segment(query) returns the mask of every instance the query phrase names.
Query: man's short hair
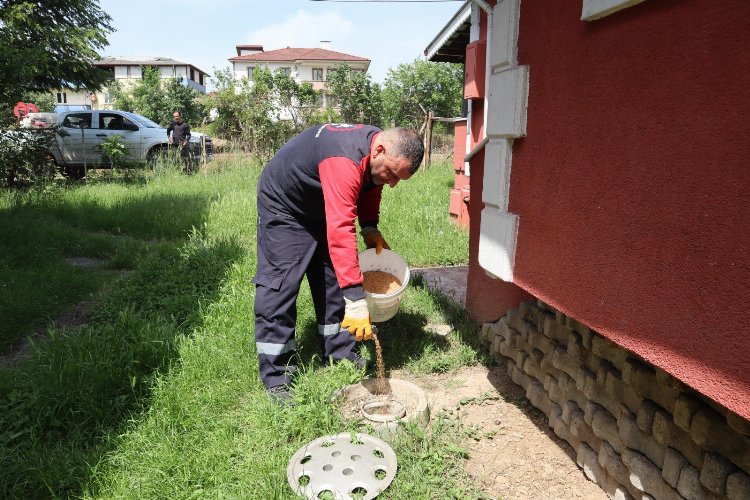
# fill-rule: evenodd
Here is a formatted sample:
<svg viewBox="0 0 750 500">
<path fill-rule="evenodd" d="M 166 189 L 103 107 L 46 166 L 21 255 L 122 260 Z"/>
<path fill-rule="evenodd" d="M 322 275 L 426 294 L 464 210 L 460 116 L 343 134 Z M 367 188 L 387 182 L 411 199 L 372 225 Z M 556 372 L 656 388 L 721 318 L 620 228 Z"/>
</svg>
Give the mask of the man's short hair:
<svg viewBox="0 0 750 500">
<path fill-rule="evenodd" d="M 389 154 L 396 157 L 405 158 L 411 162 L 410 173 L 415 173 L 418 169 L 422 161 L 424 153 L 424 146 L 420 134 L 413 129 L 401 127 L 395 127 L 383 131 L 383 138 L 390 146 Z"/>
</svg>

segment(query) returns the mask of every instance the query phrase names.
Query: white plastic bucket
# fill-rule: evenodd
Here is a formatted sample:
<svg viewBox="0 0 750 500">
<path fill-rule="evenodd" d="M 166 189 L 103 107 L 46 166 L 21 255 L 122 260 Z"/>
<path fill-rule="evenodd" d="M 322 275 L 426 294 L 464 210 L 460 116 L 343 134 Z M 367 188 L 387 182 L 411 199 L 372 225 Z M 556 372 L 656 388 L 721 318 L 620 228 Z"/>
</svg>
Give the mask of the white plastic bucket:
<svg viewBox="0 0 750 500">
<path fill-rule="evenodd" d="M 382 294 L 366 292 L 366 297 L 372 322 L 382 322 L 391 319 L 398 310 L 401 298 L 410 278 L 410 270 L 404 259 L 391 250 L 383 249 L 379 256 L 374 249 L 369 249 L 359 253 L 359 264 L 361 272 L 370 271 L 381 271 L 395 276 L 401 283 L 401 287 L 397 290 L 386 294 Z"/>
</svg>

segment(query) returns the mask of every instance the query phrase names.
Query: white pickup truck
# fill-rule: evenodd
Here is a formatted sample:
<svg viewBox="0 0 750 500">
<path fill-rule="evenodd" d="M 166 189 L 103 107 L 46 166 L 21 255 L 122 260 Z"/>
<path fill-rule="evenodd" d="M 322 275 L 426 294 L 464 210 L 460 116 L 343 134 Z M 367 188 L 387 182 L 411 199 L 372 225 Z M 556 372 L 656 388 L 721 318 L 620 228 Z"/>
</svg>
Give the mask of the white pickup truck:
<svg viewBox="0 0 750 500">
<path fill-rule="evenodd" d="M 50 117 L 48 113 L 39 113 L 37 118 L 31 114 L 27 126 L 48 126 L 55 121 L 65 133 L 56 135 L 56 144 L 50 151 L 58 165 L 68 172 L 75 174 L 85 165 L 89 167 L 107 166 L 107 162 L 102 159 L 101 143 L 111 135 L 120 135 L 127 149 L 127 162 L 144 163 L 167 151 L 168 145 L 168 137 L 165 128 L 147 118 L 135 113 L 116 110 L 85 110 L 64 112 Z M 198 158 L 202 156 L 204 141 L 206 154 L 209 159 L 213 156 L 213 144 L 210 137 L 192 131 L 190 141 L 194 155 Z M 45 117 L 44 124 L 39 120 Z"/>
</svg>

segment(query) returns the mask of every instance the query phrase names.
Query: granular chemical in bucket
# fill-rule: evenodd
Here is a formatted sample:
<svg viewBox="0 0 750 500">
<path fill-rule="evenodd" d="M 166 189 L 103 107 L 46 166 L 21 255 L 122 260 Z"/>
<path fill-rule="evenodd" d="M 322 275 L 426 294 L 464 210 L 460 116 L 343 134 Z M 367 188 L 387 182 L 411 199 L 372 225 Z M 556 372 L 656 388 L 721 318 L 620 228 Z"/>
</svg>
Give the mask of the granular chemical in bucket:
<svg viewBox="0 0 750 500">
<path fill-rule="evenodd" d="M 366 291 L 371 293 L 386 294 L 396 291 L 401 287 L 401 283 L 394 275 L 381 271 L 366 271 L 362 273 L 363 275 L 363 286 Z"/>
</svg>

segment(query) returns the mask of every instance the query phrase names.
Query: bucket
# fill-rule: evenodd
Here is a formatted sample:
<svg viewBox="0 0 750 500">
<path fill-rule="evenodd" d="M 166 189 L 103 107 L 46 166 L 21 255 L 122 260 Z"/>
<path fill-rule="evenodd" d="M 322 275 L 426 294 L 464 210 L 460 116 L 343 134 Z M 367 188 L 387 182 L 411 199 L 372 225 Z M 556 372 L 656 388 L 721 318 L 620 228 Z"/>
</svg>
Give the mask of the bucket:
<svg viewBox="0 0 750 500">
<path fill-rule="evenodd" d="M 372 323 L 381 322 L 391 319 L 398 310 L 401 298 L 410 278 L 410 270 L 404 259 L 391 250 L 383 249 L 379 256 L 374 249 L 369 249 L 359 253 L 359 264 L 361 272 L 370 271 L 381 271 L 393 275 L 401 282 L 401 286 L 398 290 L 385 294 L 365 292 Z"/>
</svg>

